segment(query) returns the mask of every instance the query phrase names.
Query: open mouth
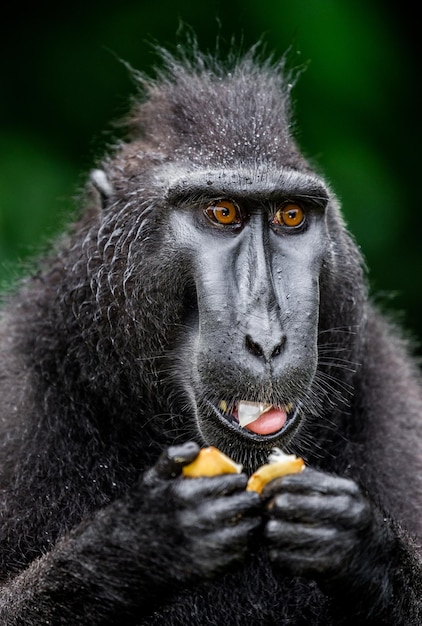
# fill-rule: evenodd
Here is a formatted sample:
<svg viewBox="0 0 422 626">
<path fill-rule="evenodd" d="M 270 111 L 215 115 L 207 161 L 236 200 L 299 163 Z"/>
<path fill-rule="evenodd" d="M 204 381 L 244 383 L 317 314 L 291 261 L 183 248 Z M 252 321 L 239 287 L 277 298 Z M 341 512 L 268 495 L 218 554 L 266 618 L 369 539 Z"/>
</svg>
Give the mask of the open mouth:
<svg viewBox="0 0 422 626">
<path fill-rule="evenodd" d="M 262 402 L 254 402 L 243 399 L 230 407 L 226 401 L 222 400 L 217 407 L 213 406 L 213 411 L 224 425 L 231 427 L 246 436 L 262 438 L 277 438 L 286 431 L 290 430 L 290 426 L 296 421 L 297 410 L 292 403 L 282 406 L 276 406 Z"/>
</svg>

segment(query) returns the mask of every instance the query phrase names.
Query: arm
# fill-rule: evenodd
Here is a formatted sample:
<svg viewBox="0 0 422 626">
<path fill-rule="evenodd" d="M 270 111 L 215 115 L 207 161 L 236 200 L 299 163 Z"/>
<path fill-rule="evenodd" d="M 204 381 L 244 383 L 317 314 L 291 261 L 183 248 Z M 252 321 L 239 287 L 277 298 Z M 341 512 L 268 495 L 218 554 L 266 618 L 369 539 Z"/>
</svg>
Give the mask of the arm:
<svg viewBox="0 0 422 626">
<path fill-rule="evenodd" d="M 260 505 L 258 496 L 245 491 L 246 475 L 228 475 L 207 479 L 182 479 L 179 475 L 183 466 L 196 458 L 199 449 L 194 443 L 168 449 L 153 469 L 146 473 L 138 487 L 129 492 L 125 498 L 115 502 L 97 513 L 93 519 L 86 521 L 58 543 L 52 551 L 31 564 L 29 568 L 3 587 L 0 602 L 0 622 L 5 626 L 26 626 L 45 623 L 76 624 L 115 624 L 117 619 L 125 618 L 127 624 L 139 612 L 146 616 L 158 603 L 162 604 L 183 586 L 195 584 L 233 566 L 243 559 L 252 530 L 261 522 L 254 512 Z"/>
<path fill-rule="evenodd" d="M 307 468 L 303 473 L 289 476 L 272 482 L 264 491 L 267 502 L 268 519 L 265 532 L 271 558 L 275 566 L 294 575 L 314 578 L 332 600 L 332 610 L 337 624 L 381 624 L 395 626 L 415 626 L 422 623 L 422 570 L 421 561 L 410 539 L 364 495 L 355 482 Z"/>
</svg>

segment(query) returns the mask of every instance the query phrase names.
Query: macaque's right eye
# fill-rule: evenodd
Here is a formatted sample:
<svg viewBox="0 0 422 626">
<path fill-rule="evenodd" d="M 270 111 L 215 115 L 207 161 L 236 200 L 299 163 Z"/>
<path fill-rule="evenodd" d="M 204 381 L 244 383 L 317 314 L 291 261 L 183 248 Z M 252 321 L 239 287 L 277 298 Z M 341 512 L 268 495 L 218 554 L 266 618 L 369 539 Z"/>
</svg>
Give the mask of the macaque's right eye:
<svg viewBox="0 0 422 626">
<path fill-rule="evenodd" d="M 204 212 L 208 219 L 214 224 L 218 226 L 229 226 L 227 227 L 239 226 L 243 223 L 243 218 L 239 207 L 231 200 L 219 200 L 207 207 Z"/>
</svg>

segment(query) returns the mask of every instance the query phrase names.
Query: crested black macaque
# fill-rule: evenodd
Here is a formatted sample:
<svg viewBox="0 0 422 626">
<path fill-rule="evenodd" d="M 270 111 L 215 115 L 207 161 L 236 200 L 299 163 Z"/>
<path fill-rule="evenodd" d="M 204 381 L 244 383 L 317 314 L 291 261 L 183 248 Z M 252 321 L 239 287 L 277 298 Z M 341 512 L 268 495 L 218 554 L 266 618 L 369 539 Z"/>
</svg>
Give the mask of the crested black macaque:
<svg viewBox="0 0 422 626">
<path fill-rule="evenodd" d="M 118 141 L 90 176 L 80 216 L 4 304 L 1 325 L 0 396 L 1 400 L 0 507 L 1 580 L 0 622 L 3 626 L 124 624 L 196 626 L 229 624 L 234 626 L 376 624 L 405 626 L 422 624 L 422 572 L 419 548 L 422 535 L 422 397 L 420 374 L 403 337 L 369 300 L 361 255 L 344 224 L 333 191 L 300 152 L 289 122 L 289 77 L 282 64 L 259 59 L 254 51 L 222 63 L 194 52 L 194 59 L 163 54 L 163 65 L 153 80 L 138 75 L 143 94 L 129 115 L 127 140 Z M 248 474 L 265 462 L 274 447 L 303 456 L 307 467 L 302 473 L 271 482 L 261 496 L 245 489 Z M 181 470 L 206 445 L 216 446 L 244 467 L 242 474 L 188 479 Z"/>
</svg>

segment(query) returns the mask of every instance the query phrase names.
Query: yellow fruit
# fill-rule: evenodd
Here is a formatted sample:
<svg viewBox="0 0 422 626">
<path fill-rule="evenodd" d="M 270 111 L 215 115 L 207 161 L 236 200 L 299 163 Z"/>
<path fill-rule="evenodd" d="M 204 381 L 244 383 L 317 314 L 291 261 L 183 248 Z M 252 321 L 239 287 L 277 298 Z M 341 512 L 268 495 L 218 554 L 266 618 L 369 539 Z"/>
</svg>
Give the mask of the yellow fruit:
<svg viewBox="0 0 422 626">
<path fill-rule="evenodd" d="M 216 448 L 212 446 L 201 449 L 197 458 L 191 463 L 182 468 L 182 474 L 187 477 L 207 477 L 224 474 L 233 473 L 240 473 L 242 470 L 242 465 L 237 464 L 227 456 Z"/>
<path fill-rule="evenodd" d="M 254 473 L 250 476 L 246 489 L 249 491 L 256 491 L 257 493 L 261 493 L 265 485 L 275 478 L 281 477 L 289 474 L 301 472 L 305 467 L 304 460 L 294 455 L 286 455 L 279 452 L 273 456 L 269 463 L 262 466 Z"/>
</svg>

